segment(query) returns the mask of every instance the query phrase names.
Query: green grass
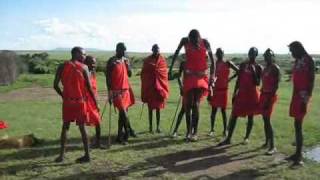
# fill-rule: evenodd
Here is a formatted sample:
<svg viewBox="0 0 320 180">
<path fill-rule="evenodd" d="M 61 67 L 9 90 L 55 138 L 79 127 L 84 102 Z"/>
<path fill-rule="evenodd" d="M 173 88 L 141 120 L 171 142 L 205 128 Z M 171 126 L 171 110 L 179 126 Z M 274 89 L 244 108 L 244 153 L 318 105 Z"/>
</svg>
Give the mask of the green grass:
<svg viewBox="0 0 320 180">
<path fill-rule="evenodd" d="M 212 139 L 206 136 L 209 129 L 210 108 L 206 101 L 202 102 L 199 128 L 200 140 L 195 143 L 184 143 L 183 138 L 173 139 L 167 137 L 173 115 L 179 98 L 176 80 L 170 82 L 170 97 L 166 107 L 161 113 L 161 126 L 164 134 L 152 134 L 144 133 L 148 130 L 147 113 L 144 108 L 143 119 L 139 120 L 142 105 L 138 103 L 129 109 L 129 116 L 133 127 L 138 133 L 138 138 L 130 139 L 130 145 L 124 146 L 114 144 L 109 150 L 91 150 L 92 162 L 87 164 L 77 164 L 73 161 L 82 154 L 82 146 L 79 132 L 75 124 L 70 128 L 66 162 L 59 164 L 53 163 L 54 158 L 59 154 L 59 138 L 61 126 L 61 101 L 57 95 L 57 99 L 18 101 L 0 101 L 0 118 L 9 122 L 10 128 L 0 132 L 0 136 L 6 134 L 10 136 L 17 136 L 32 133 L 44 140 L 44 144 L 31 148 L 16 150 L 0 150 L 0 179 L 109 179 L 114 178 L 137 179 L 153 177 L 164 179 L 189 179 L 191 174 L 193 178 L 250 179 L 254 178 L 263 179 L 316 179 L 320 174 L 320 165 L 308 160 L 303 168 L 292 170 L 289 163 L 276 159 L 294 152 L 294 147 L 290 145 L 294 139 L 293 120 L 288 115 L 289 104 L 291 96 L 291 82 L 286 82 L 284 77 L 279 90 L 279 100 L 276 105 L 272 120 L 275 133 L 275 142 L 279 152 L 277 156 L 272 157 L 264 155 L 265 150 L 257 148 L 264 142 L 263 124 L 260 116 L 255 116 L 255 122 L 249 145 L 239 145 L 243 138 L 245 131 L 246 119 L 239 119 L 234 135 L 233 142 L 235 146 L 224 149 L 214 147 L 222 138 L 222 121 L 219 113 L 217 117 L 216 129 L 218 137 Z M 318 120 L 320 113 L 318 109 L 320 101 L 319 90 L 320 76 L 317 76 L 316 84 L 310 110 L 305 119 L 304 126 L 305 144 L 306 148 L 316 146 L 320 140 L 320 124 Z M 31 86 L 52 87 L 53 75 L 22 75 L 13 85 L 6 87 L 0 87 L 0 93 L 6 94 L 22 88 Z M 140 97 L 140 78 L 136 76 L 130 79 L 137 99 Z M 109 109 L 106 110 L 102 125 L 102 133 L 104 137 L 107 133 L 107 126 Z M 100 93 L 105 92 L 104 80 L 103 74 L 98 75 L 98 87 Z M 117 114 L 112 110 L 112 134 L 116 135 L 117 121 Z M 185 123 L 183 121 L 178 132 L 183 136 L 185 130 Z M 94 135 L 94 128 L 89 128 L 89 135 Z M 233 163 L 237 167 L 229 170 Z M 101 109 L 104 102 L 100 100 Z M 232 83 L 230 89 L 234 88 Z"/>
</svg>

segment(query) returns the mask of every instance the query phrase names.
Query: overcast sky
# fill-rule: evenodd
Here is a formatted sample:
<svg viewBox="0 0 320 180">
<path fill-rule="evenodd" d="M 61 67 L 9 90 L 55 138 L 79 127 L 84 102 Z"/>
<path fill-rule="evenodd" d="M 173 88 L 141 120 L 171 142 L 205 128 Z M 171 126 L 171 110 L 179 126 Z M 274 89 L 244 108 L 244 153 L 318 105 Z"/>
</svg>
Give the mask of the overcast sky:
<svg viewBox="0 0 320 180">
<path fill-rule="evenodd" d="M 181 38 L 187 35 L 190 30 L 194 28 L 199 30 L 202 37 L 208 39 L 213 49 L 221 47 L 228 53 L 246 53 L 251 46 L 256 46 L 261 52 L 270 47 L 277 53 L 288 53 L 287 45 L 294 40 L 302 41 L 309 53 L 320 53 L 320 9 L 320 0 L 314 0 L 116 0 L 11 0 L 0 0 L 0 49 L 27 50 L 46 50 L 58 47 L 70 47 L 78 45 L 87 48 L 96 48 L 108 50 L 113 50 L 117 42 L 126 42 L 128 51 L 136 51 L 143 52 L 150 51 L 152 44 L 158 43 L 162 52 L 174 52 Z"/>
</svg>

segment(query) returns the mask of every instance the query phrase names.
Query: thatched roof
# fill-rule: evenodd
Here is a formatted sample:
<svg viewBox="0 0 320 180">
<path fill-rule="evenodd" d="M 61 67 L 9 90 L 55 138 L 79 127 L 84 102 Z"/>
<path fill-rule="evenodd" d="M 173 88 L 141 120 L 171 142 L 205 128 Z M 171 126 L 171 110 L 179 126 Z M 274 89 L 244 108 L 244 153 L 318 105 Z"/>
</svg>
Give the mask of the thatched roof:
<svg viewBox="0 0 320 180">
<path fill-rule="evenodd" d="M 2 50 L 4 51 L 0 51 L 0 85 L 8 85 L 14 82 L 18 76 L 17 57 L 16 53 L 12 51 Z"/>
</svg>

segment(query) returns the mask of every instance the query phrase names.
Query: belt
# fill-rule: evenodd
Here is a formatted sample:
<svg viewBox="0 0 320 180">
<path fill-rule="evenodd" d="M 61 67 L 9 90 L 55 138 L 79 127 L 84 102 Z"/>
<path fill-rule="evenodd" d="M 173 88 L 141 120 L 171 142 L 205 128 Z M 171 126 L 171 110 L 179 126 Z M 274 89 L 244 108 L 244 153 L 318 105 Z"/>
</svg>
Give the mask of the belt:
<svg viewBox="0 0 320 180">
<path fill-rule="evenodd" d="M 192 76 L 201 77 L 207 76 L 208 74 L 207 70 L 201 71 L 194 71 L 187 69 L 185 69 L 184 74 L 188 76 Z"/>
</svg>

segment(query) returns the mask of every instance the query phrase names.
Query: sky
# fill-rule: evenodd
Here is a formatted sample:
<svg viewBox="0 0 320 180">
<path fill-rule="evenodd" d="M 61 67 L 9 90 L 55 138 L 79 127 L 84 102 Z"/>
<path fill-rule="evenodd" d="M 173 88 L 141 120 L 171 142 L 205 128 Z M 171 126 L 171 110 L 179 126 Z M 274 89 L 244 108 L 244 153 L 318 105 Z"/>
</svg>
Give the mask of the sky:
<svg viewBox="0 0 320 180">
<path fill-rule="evenodd" d="M 320 53 L 319 39 L 320 29 L 319 12 L 320 0 L 0 0 L 0 49 L 19 50 L 49 50 L 57 48 L 69 48 L 75 46 L 81 46 L 85 48 L 94 48 L 106 50 L 114 50 L 117 42 L 125 42 L 128 51 L 143 52 L 149 52 L 154 43 L 159 44 L 161 52 L 174 52 L 178 45 L 181 38 L 187 36 L 191 29 L 198 29 L 202 37 L 208 39 L 213 50 L 219 47 L 224 49 L 225 53 L 246 53 L 250 47 L 255 46 L 262 52 L 267 48 L 271 48 L 277 53 L 288 53 L 287 45 L 294 40 L 298 40 L 302 42 L 309 53 Z"/>
</svg>

